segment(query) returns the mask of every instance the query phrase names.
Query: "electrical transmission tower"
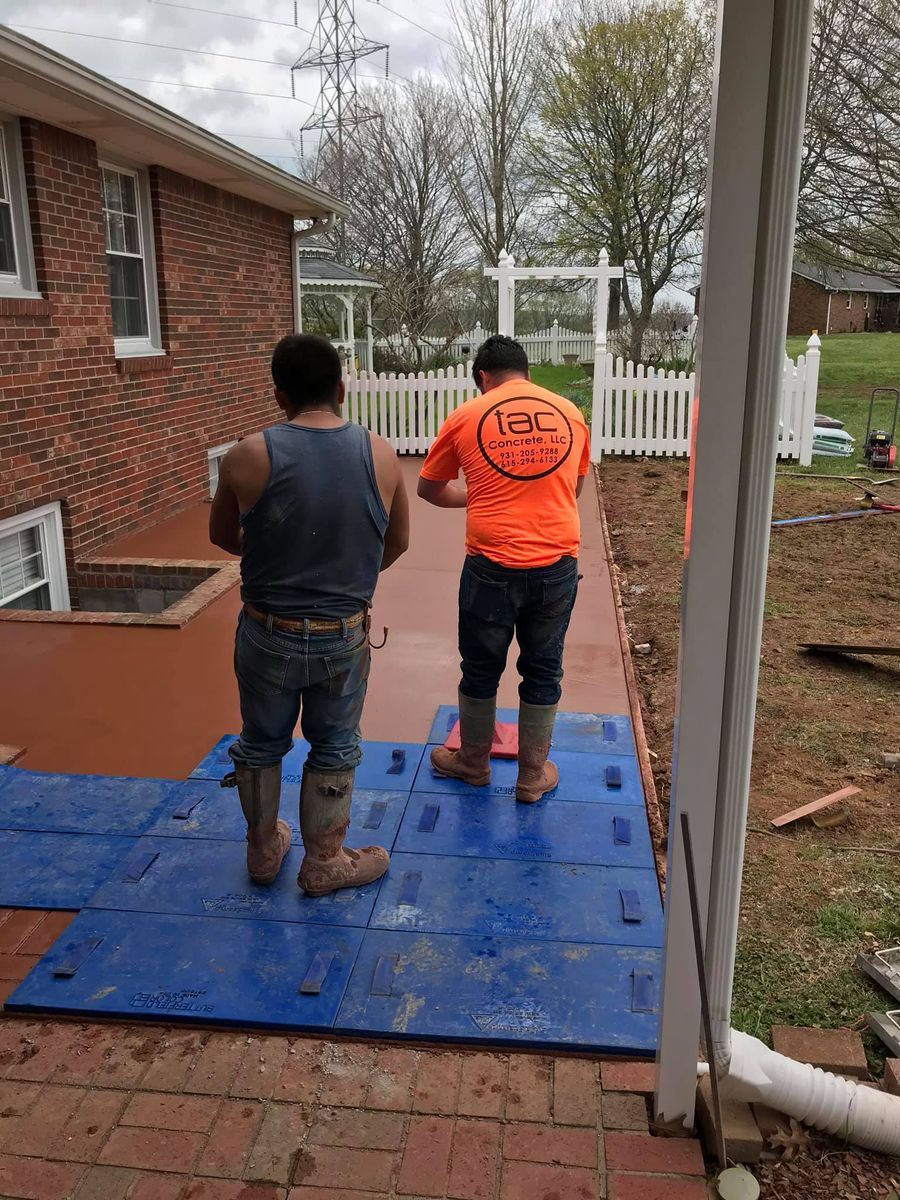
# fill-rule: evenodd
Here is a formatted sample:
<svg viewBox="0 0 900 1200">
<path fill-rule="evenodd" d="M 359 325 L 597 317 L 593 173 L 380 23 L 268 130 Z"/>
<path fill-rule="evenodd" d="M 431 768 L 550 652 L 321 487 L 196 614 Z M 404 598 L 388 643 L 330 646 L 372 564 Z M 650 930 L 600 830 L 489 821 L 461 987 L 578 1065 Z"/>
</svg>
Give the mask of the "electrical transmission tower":
<svg viewBox="0 0 900 1200">
<path fill-rule="evenodd" d="M 333 152 L 336 171 L 336 188 L 339 198 L 345 199 L 347 159 L 360 125 L 378 119 L 378 114 L 367 108 L 359 99 L 356 62 L 382 50 L 386 51 L 385 76 L 388 72 L 388 44 L 373 42 L 362 35 L 355 21 L 354 0 L 319 0 L 318 20 L 308 48 L 293 66 L 292 72 L 317 67 L 320 73 L 320 92 L 315 108 L 300 130 L 301 157 L 304 153 L 305 136 L 317 132 L 316 176 L 324 153 Z M 297 21 L 297 7 L 295 3 L 295 25 Z"/>
</svg>

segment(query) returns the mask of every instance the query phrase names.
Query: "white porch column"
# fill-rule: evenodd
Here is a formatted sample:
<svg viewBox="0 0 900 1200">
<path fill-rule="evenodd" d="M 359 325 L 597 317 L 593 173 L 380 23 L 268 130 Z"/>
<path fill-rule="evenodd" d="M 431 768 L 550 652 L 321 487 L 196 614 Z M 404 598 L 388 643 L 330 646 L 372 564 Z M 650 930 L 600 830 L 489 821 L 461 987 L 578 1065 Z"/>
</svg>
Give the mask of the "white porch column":
<svg viewBox="0 0 900 1200">
<path fill-rule="evenodd" d="M 666 917 L 666 937 L 656 1110 L 662 1120 L 693 1122 L 700 1015 L 679 819 L 682 811 L 690 814 L 700 905 L 708 916 L 706 942 L 715 1052 L 726 1057 L 730 1012 L 776 450 L 778 413 L 805 107 L 813 0 L 719 0 L 713 110 L 700 313 L 699 409 L 688 513 L 690 552 L 684 574 Z"/>
<path fill-rule="evenodd" d="M 370 293 L 366 299 L 366 327 L 367 357 L 366 368 L 370 373 L 374 371 L 374 340 L 372 298 Z"/>
</svg>

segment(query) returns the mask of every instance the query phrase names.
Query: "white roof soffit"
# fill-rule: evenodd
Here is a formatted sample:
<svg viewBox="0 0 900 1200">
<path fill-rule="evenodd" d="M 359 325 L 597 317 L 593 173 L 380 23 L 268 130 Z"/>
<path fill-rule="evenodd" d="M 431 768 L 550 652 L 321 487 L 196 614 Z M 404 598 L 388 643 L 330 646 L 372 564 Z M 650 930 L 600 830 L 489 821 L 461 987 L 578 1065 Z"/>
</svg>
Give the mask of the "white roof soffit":
<svg viewBox="0 0 900 1200">
<path fill-rule="evenodd" d="M 308 219 L 334 213 L 347 216 L 349 209 L 339 200 L 158 105 L 46 47 L 0 25 L 0 103 L 6 112 L 36 119 L 80 135 L 97 143 L 102 156 L 118 158 L 133 164 L 162 166 L 184 175 L 300 218 Z"/>
</svg>

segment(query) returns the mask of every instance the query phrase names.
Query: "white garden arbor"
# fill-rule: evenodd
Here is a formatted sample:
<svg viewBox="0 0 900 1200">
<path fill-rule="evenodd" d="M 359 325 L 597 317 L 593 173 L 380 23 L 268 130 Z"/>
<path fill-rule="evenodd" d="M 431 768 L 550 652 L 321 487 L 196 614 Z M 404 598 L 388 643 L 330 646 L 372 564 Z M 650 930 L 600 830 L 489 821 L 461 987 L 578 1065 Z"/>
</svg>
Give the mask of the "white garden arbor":
<svg viewBox="0 0 900 1200">
<path fill-rule="evenodd" d="M 313 296 L 320 299 L 330 297 L 339 300 L 339 336 L 334 341 L 350 369 L 354 368 L 356 351 L 357 301 L 365 301 L 365 361 L 360 364 L 361 368 L 369 371 L 373 370 L 374 334 L 372 320 L 372 297 L 381 285 L 366 275 L 336 261 L 334 250 L 324 242 L 307 240 L 298 243 L 294 262 L 296 331 L 303 332 L 302 307 L 304 296 Z"/>
<path fill-rule="evenodd" d="M 592 401 L 593 429 L 599 430 L 605 385 L 604 369 L 607 359 L 609 280 L 624 278 L 623 267 L 610 266 L 608 253 L 604 248 L 600 253 L 596 266 L 519 267 L 513 258 L 504 248 L 500 254 L 497 267 L 484 268 L 485 277 L 497 279 L 498 285 L 498 334 L 515 337 L 515 296 L 516 282 L 520 280 L 595 280 L 594 331 L 594 359 Z M 591 458 L 600 458 L 596 449 Z"/>
</svg>

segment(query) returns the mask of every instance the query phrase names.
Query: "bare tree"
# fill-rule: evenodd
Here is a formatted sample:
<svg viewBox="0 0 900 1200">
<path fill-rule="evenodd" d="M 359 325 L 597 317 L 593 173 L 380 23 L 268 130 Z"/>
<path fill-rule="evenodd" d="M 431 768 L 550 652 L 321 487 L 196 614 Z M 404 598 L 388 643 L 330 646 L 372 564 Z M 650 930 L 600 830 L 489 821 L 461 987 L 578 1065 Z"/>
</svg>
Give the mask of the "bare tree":
<svg viewBox="0 0 900 1200">
<path fill-rule="evenodd" d="M 680 268 L 697 262 L 704 203 L 710 100 L 712 30 L 704 10 L 691 10 L 680 0 L 587 0 L 559 31 L 544 79 L 540 132 L 532 141 L 532 152 L 542 178 L 548 217 L 555 221 L 556 246 L 570 257 L 594 256 L 605 245 L 613 262 L 626 265 L 620 295 L 630 323 L 629 356 L 638 360 L 658 293 L 679 277 Z"/>
<path fill-rule="evenodd" d="M 523 135 L 534 118 L 541 39 L 539 33 L 540 0 L 451 0 L 450 11 L 455 24 L 453 57 L 448 67 L 461 138 L 454 174 L 459 202 L 469 231 L 482 260 L 494 266 L 501 250 L 505 249 L 521 251 L 526 215 L 535 195 L 534 174 Z"/>
<path fill-rule="evenodd" d="M 405 327 L 411 345 L 424 346 L 429 325 L 441 314 L 452 327 L 453 315 L 447 311 L 464 258 L 465 227 L 451 180 L 451 163 L 458 150 L 458 130 L 447 95 L 435 81 L 420 79 L 405 88 L 378 87 L 365 92 L 365 103 L 380 118 L 361 127 L 345 163 L 347 200 L 352 210 L 344 234 L 348 262 L 374 275 L 382 286 L 376 295 L 377 319 L 384 332 L 398 333 Z M 334 165 L 325 153 L 320 164 L 319 181 L 327 187 Z"/>
<path fill-rule="evenodd" d="M 828 261 L 843 260 L 864 267 L 900 270 L 900 6 L 893 0 L 820 0 L 815 13 L 804 160 L 802 167 L 797 236 L 798 247 L 811 258 Z"/>
</svg>

